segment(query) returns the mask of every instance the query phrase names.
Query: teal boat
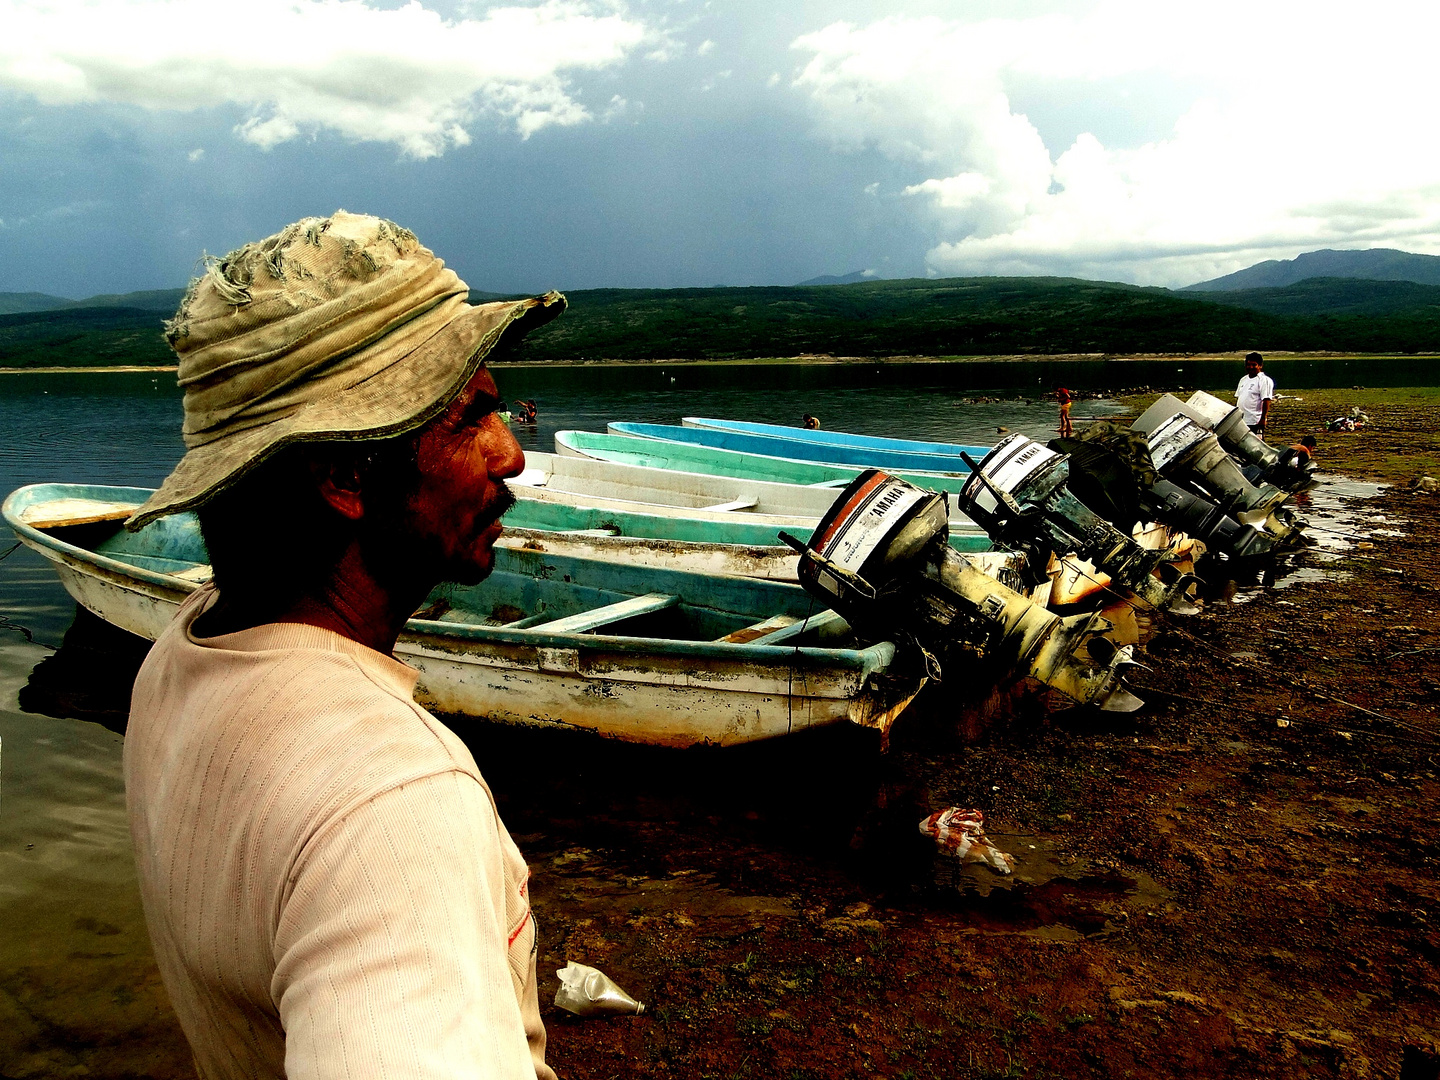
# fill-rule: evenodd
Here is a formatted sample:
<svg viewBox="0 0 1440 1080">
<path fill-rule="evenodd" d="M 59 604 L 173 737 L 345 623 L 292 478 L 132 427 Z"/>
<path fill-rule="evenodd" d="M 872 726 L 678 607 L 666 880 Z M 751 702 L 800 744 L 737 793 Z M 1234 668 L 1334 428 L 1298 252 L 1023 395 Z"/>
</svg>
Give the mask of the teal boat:
<svg viewBox="0 0 1440 1080">
<path fill-rule="evenodd" d="M 879 445 L 873 440 L 842 442 L 797 438 L 778 434 L 659 424 L 613 422 L 606 426 L 609 433 L 695 444 L 707 447 L 803 461 L 849 466 L 856 469 L 877 468 L 893 473 L 907 472 L 930 472 L 968 475 L 970 469 L 959 453 L 979 450 L 979 457 L 989 452 L 989 448 L 973 448 L 950 444 L 933 444 L 949 448 L 945 450 L 898 449 Z"/>
<path fill-rule="evenodd" d="M 524 472 L 508 483 L 519 502 L 506 516 L 502 544 L 583 557 L 620 559 L 638 564 L 795 581 L 798 555 L 778 540 L 781 530 L 806 540 L 837 495 L 832 489 L 715 477 L 529 451 Z M 984 531 L 957 511 L 950 523 L 950 543 L 957 551 L 987 553 L 994 545 Z"/>
<path fill-rule="evenodd" d="M 824 429 L 811 429 L 762 423 L 697 417 L 682 417 L 682 427 L 721 431 L 785 439 L 806 444 L 857 448 L 883 454 L 893 452 L 940 455 L 956 458 L 963 452 L 978 460 L 988 454 L 993 447 L 986 446 L 868 436 Z"/>
<path fill-rule="evenodd" d="M 645 467 L 816 487 L 844 488 L 863 469 L 858 466 L 817 463 L 711 447 L 690 443 L 615 434 L 564 430 L 555 434 L 556 452 L 562 455 L 587 457 Z M 935 473 L 894 470 L 893 474 L 928 490 L 958 493 L 969 478 L 969 474 Z"/>
<path fill-rule="evenodd" d="M 923 676 L 891 674 L 895 644 L 858 642 L 842 617 L 817 605 L 798 585 L 742 577 L 685 572 L 527 550 L 523 547 L 496 549 L 495 572 L 478 586 L 441 585 L 404 629 L 395 655 L 421 672 L 417 698 L 440 715 L 513 724 L 585 730 L 620 740 L 676 747 L 746 743 L 845 720 L 884 731 L 919 689 Z M 19 489 L 6 499 L 0 512 L 19 540 L 47 559 L 74 600 L 103 619 L 144 638 L 158 637 L 184 599 L 210 578 L 208 558 L 193 514 L 164 516 L 132 534 L 120 524 L 152 492 L 137 488 L 42 484 Z"/>
</svg>

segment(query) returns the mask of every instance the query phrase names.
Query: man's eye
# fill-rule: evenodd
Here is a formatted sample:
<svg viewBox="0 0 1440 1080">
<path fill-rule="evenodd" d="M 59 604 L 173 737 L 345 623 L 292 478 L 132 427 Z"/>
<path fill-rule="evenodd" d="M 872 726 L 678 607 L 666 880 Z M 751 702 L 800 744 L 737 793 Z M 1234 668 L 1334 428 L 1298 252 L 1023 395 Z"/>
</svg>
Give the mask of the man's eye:
<svg viewBox="0 0 1440 1080">
<path fill-rule="evenodd" d="M 487 401 L 480 401 L 471 404 L 465 411 L 461 419 L 461 425 L 465 427 L 478 427 L 482 425 L 487 417 L 494 414 L 496 407 L 495 403 Z"/>
</svg>

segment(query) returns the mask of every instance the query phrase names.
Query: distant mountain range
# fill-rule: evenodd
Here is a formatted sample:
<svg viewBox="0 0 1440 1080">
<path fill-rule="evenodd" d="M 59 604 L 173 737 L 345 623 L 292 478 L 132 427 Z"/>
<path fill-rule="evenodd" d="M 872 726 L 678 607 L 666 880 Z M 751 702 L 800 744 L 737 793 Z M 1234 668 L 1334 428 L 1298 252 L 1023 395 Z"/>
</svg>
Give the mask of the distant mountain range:
<svg viewBox="0 0 1440 1080">
<path fill-rule="evenodd" d="M 1407 282 L 1440 286 L 1440 256 L 1415 254 L 1393 249 L 1377 248 L 1365 250 L 1319 250 L 1302 254 L 1291 260 L 1268 260 L 1225 276 L 1192 285 L 1177 291 L 1186 292 L 1215 292 L 1286 287 L 1309 279 L 1328 278 Z"/>
<path fill-rule="evenodd" d="M 822 275 L 800 282 L 797 287 L 803 287 L 837 285 L 851 284 L 868 281 L 875 280 L 875 275 L 873 271 L 857 271 L 844 275 Z"/>
<path fill-rule="evenodd" d="M 799 286 L 573 290 L 567 316 L 535 332 L 523 347 L 526 359 L 543 360 L 765 358 L 813 353 L 846 356 L 976 356 L 1018 354 L 1204 353 L 1245 350 L 1440 353 L 1440 258 L 1380 249 L 1369 251 L 1321 251 L 1265 264 L 1178 291 L 1068 278 L 997 278 L 875 279 L 862 273 L 817 277 Z M 0 293 L 0 366 L 174 364 L 161 331 L 162 319 L 176 310 L 184 290 L 170 289 L 69 300 L 37 293 Z M 502 299 L 504 294 L 476 292 L 471 302 Z"/>
<path fill-rule="evenodd" d="M 0 315 L 19 314 L 82 308 L 126 308 L 143 311 L 163 312 L 166 316 L 173 315 L 184 295 L 184 289 L 165 289 L 118 294 L 103 294 L 80 300 L 75 300 L 38 293 L 0 293 Z"/>
</svg>

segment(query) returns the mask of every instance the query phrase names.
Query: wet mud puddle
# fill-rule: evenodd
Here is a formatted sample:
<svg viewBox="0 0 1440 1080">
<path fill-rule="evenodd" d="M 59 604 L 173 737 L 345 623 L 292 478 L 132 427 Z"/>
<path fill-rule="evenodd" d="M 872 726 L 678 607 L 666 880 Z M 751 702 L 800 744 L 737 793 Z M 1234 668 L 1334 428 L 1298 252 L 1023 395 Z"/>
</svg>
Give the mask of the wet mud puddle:
<svg viewBox="0 0 1440 1080">
<path fill-rule="evenodd" d="M 936 853 L 932 867 L 933 900 L 940 906 L 965 913 L 968 924 L 965 933 L 983 935 L 1018 935 L 1057 942 L 1106 937 L 1122 931 L 1131 918 L 1153 916 L 1169 902 L 1169 893 L 1143 872 L 1122 873 L 1098 861 L 1067 855 L 1052 838 L 1018 833 L 991 832 L 990 840 L 1016 860 L 1012 874 L 1000 875 L 977 863 L 961 864 L 948 854 Z"/>
<path fill-rule="evenodd" d="M 1256 560 L 1205 560 L 1199 573 L 1203 582 L 1201 597 L 1208 602 L 1240 605 L 1248 602 L 1267 590 L 1281 590 L 1294 585 L 1344 581 L 1351 575 L 1340 564 L 1383 547 L 1387 541 L 1404 535 L 1397 521 L 1377 513 L 1368 505 L 1387 488 L 1382 484 L 1359 481 L 1332 474 L 1320 474 L 1316 485 L 1291 497 L 1296 512 L 1308 522 L 1305 533 L 1309 546 L 1300 551 Z"/>
</svg>

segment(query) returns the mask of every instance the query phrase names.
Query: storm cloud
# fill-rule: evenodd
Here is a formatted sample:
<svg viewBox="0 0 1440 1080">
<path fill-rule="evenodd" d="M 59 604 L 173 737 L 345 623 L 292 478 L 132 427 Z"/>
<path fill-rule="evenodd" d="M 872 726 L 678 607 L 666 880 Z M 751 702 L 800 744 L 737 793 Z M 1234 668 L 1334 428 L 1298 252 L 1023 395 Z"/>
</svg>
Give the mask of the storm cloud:
<svg viewBox="0 0 1440 1080">
<path fill-rule="evenodd" d="M 237 8 L 190 0 L 0 0 L 0 289 L 76 295 L 181 284 L 202 250 L 221 251 L 305 215 L 346 208 L 382 213 L 413 227 L 479 288 L 787 284 L 819 274 L 1064 274 L 1151 284 L 1183 284 L 1320 247 L 1394 247 L 1440 253 L 1440 150 L 1427 135 L 1440 96 L 1429 74 L 1440 14 L 1432 5 L 1383 0 L 1367 5 L 1224 0 L 1200 7 L 1162 0 L 849 0 L 707 4 L 697 0 L 559 0 L 495 3 L 436 0 L 257 0 Z"/>
</svg>

